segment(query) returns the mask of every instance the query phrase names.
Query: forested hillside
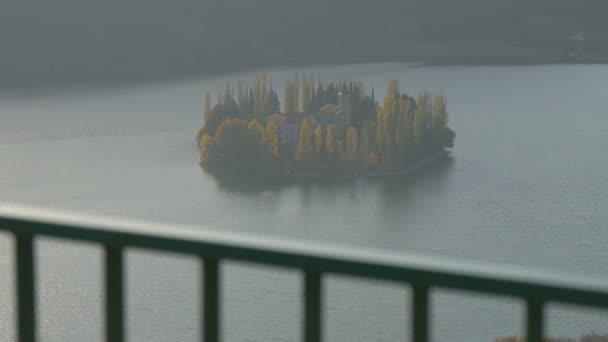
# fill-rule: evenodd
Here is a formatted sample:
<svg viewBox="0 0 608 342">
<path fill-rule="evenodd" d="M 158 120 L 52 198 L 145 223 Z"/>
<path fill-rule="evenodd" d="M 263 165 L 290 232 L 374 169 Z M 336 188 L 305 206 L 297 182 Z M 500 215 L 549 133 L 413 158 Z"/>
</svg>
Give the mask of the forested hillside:
<svg viewBox="0 0 608 342">
<path fill-rule="evenodd" d="M 539 62 L 560 58 L 573 46 L 567 37 L 584 29 L 587 38 L 585 42 L 589 58 L 603 60 L 608 23 L 602 16 L 608 9 L 608 2 L 600 0 L 513 0 L 509 1 L 489 0 L 382 0 L 378 1 L 350 0 L 313 0 L 305 1 L 283 0 L 209 0 L 110 0 L 58 0 L 42 2 L 12 1 L 0 4 L 0 39 L 2 50 L 0 57 L 0 83 L 5 86 L 66 82 L 145 80 L 190 76 L 236 68 L 281 64 L 421 59 L 442 62 Z"/>
</svg>

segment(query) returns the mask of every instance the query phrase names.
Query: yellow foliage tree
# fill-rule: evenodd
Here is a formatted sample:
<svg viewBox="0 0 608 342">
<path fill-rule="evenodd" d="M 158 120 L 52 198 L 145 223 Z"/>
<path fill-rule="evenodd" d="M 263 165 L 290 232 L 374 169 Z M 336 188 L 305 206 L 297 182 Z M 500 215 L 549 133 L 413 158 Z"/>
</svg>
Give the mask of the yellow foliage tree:
<svg viewBox="0 0 608 342">
<path fill-rule="evenodd" d="M 296 147 L 296 151 L 294 157 L 297 160 L 302 160 L 306 156 L 310 156 L 312 153 L 312 137 L 313 133 L 311 125 L 309 121 L 305 119 L 303 119 L 300 124 L 300 131 L 299 142 Z"/>
<path fill-rule="evenodd" d="M 274 156 L 277 157 L 279 152 L 278 149 L 278 145 L 279 139 L 278 134 L 277 127 L 274 121 L 268 121 L 265 131 L 265 140 L 268 147 L 269 152 Z"/>
<path fill-rule="evenodd" d="M 205 121 L 207 121 L 212 111 L 211 97 L 211 93 L 209 89 L 205 89 L 204 94 L 204 117 Z"/>
<path fill-rule="evenodd" d="M 208 161 L 212 146 L 214 143 L 214 138 L 208 135 L 204 135 L 200 141 L 199 149 L 201 161 L 202 162 L 206 164 Z"/>
<path fill-rule="evenodd" d="M 252 119 L 248 124 L 247 128 L 249 132 L 253 134 L 258 140 L 260 145 L 265 145 L 266 141 L 265 140 L 266 133 L 264 128 L 260 122 L 255 119 Z"/>
<path fill-rule="evenodd" d="M 447 103 L 446 96 L 442 92 L 434 96 L 434 99 L 432 115 L 432 119 L 435 127 L 443 128 L 447 127 L 448 121 L 447 107 Z"/>
</svg>

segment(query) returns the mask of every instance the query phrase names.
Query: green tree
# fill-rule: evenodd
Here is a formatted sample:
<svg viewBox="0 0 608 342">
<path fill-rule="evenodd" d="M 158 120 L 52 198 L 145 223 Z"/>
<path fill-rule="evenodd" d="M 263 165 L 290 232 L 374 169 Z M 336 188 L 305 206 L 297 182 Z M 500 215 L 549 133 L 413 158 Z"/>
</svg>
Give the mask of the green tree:
<svg viewBox="0 0 608 342">
<path fill-rule="evenodd" d="M 376 142 L 378 151 L 384 154 L 389 154 L 392 144 L 390 131 L 391 121 L 391 108 L 390 101 L 386 101 L 389 102 L 386 106 L 382 106 L 378 111 L 377 115 L 376 132 Z"/>
<path fill-rule="evenodd" d="M 370 149 L 370 138 L 369 129 L 365 126 L 362 130 L 361 134 L 360 153 L 362 157 L 363 161 L 369 155 Z"/>
<path fill-rule="evenodd" d="M 394 97 L 398 97 L 400 94 L 399 86 L 399 82 L 397 80 L 394 76 L 391 76 L 388 81 L 387 84 L 387 89 L 386 96 Z"/>
<path fill-rule="evenodd" d="M 294 82 L 290 80 L 287 80 L 285 84 L 284 102 L 284 111 L 287 113 L 295 112 L 297 111 L 296 102 L 296 98 L 295 94 L 296 88 Z"/>
<path fill-rule="evenodd" d="M 233 165 L 239 167 L 245 166 L 247 170 L 256 170 L 267 169 L 270 165 L 271 156 L 263 142 L 264 129 L 257 121 L 253 120 L 250 122 L 240 119 L 224 119 L 218 128 L 215 139 L 217 146 L 218 152 L 223 162 L 227 165 Z"/>
<path fill-rule="evenodd" d="M 208 120 L 212 110 L 211 97 L 211 93 L 209 89 L 205 89 L 204 94 L 204 118 L 206 122 Z"/>
<path fill-rule="evenodd" d="M 398 148 L 402 150 L 405 145 L 412 143 L 412 120 L 410 120 L 411 103 L 407 97 L 403 96 L 398 99 L 397 122 L 395 141 Z"/>
<path fill-rule="evenodd" d="M 371 169 L 376 169 L 379 165 L 380 160 L 378 156 L 374 152 L 370 152 L 367 159 L 366 168 Z"/>
<path fill-rule="evenodd" d="M 431 94 L 427 90 L 418 95 L 416 102 L 416 108 L 414 114 L 413 131 L 414 139 L 414 143 L 420 144 L 425 142 L 426 133 L 430 127 L 431 114 L 432 108 L 432 98 Z"/>
<path fill-rule="evenodd" d="M 247 90 L 245 86 L 245 82 L 242 80 L 238 80 L 237 83 L 237 95 L 238 111 L 241 117 L 243 118 L 250 114 L 248 110 L 248 105 Z"/>
<path fill-rule="evenodd" d="M 326 153 L 328 157 L 333 157 L 334 155 L 334 150 L 335 136 L 336 126 L 332 124 L 327 126 L 326 139 L 326 145 L 325 143 L 326 149 Z"/>
<path fill-rule="evenodd" d="M 293 88 L 294 106 L 293 111 L 295 112 L 299 112 L 300 110 L 300 83 L 298 75 L 296 74 L 295 80 L 293 83 Z"/>
<path fill-rule="evenodd" d="M 334 142 L 334 152 L 340 161 L 346 161 L 347 159 L 347 154 L 346 154 L 343 141 L 339 139 L 335 139 Z"/>
<path fill-rule="evenodd" d="M 230 118 L 234 115 L 227 106 L 223 104 L 216 104 L 210 114 L 206 119 L 205 124 L 202 130 L 202 135 L 206 135 L 215 136 L 218 128 L 224 119 Z"/>
<path fill-rule="evenodd" d="M 347 152 L 348 159 L 352 161 L 356 159 L 357 152 L 358 136 L 357 128 L 353 126 L 351 126 L 347 128 L 346 144 Z"/>
<path fill-rule="evenodd" d="M 318 124 L 315 129 L 315 148 L 316 156 L 319 157 L 321 156 L 321 151 L 323 144 L 323 138 L 322 129 L 320 125 Z"/>
<path fill-rule="evenodd" d="M 448 127 L 446 127 L 442 129 L 440 139 L 440 146 L 446 148 L 452 148 L 454 147 L 454 143 L 455 137 L 456 136 L 455 132 Z"/>
</svg>

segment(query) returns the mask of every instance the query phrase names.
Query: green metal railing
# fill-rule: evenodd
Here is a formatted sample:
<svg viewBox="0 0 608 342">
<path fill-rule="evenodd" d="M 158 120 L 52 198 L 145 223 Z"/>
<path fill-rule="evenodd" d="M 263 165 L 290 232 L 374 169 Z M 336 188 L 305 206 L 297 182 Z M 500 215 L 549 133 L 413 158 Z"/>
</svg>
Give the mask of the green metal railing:
<svg viewBox="0 0 608 342">
<path fill-rule="evenodd" d="M 125 342 L 124 248 L 134 247 L 196 255 L 202 259 L 202 341 L 207 342 L 221 341 L 221 308 L 220 293 L 221 261 L 226 260 L 244 261 L 297 269 L 303 272 L 304 303 L 303 318 L 303 339 L 307 342 L 322 341 L 322 307 L 323 295 L 322 279 L 324 274 L 341 274 L 401 283 L 412 287 L 411 315 L 412 341 L 417 342 L 429 341 L 430 318 L 429 313 L 430 290 L 434 288 L 456 289 L 519 298 L 526 303 L 526 335 L 529 341 L 541 342 L 544 331 L 544 307 L 549 301 L 602 308 L 608 308 L 608 285 L 601 281 L 567 277 L 483 264 L 461 263 L 417 256 L 351 249 L 272 240 L 206 230 L 201 228 L 177 228 L 160 225 L 92 218 L 68 214 L 61 214 L 37 210 L 9 207 L 0 209 L 0 230 L 14 233 L 16 244 L 17 296 L 17 330 L 19 342 L 36 342 L 36 305 L 34 239 L 39 236 L 69 239 L 100 244 L 105 249 L 105 335 L 108 342 Z"/>
</svg>

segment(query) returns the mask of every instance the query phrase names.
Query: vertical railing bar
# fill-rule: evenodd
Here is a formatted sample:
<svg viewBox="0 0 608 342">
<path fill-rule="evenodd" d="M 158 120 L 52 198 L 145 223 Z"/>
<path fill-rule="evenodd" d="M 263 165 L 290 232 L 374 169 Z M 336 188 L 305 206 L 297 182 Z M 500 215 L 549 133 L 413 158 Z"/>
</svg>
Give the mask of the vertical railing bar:
<svg viewBox="0 0 608 342">
<path fill-rule="evenodd" d="M 318 342 L 322 341 L 322 302 L 321 273 L 313 271 L 304 271 L 304 313 L 303 332 L 304 342 Z"/>
<path fill-rule="evenodd" d="M 527 305 L 526 334 L 528 342 L 540 342 L 543 340 L 544 330 L 544 312 L 543 308 L 544 304 L 542 301 L 533 299 L 527 299 Z"/>
<path fill-rule="evenodd" d="M 35 282 L 34 275 L 35 267 L 33 235 L 17 233 L 15 236 L 16 242 L 16 266 L 15 270 L 17 279 L 16 283 L 17 301 L 17 337 L 19 342 L 35 342 L 36 338 L 35 290 Z"/>
<path fill-rule="evenodd" d="M 105 308 L 106 314 L 105 318 L 106 326 L 106 342 L 121 342 L 125 341 L 124 318 L 124 271 L 123 248 L 119 246 L 115 246 L 105 245 L 105 252 Z"/>
<path fill-rule="evenodd" d="M 219 262 L 217 259 L 209 258 L 203 258 L 203 265 L 202 279 L 203 289 L 202 307 L 203 317 L 202 332 L 201 334 L 203 342 L 220 342 L 220 336 L 221 313 L 220 308 L 220 275 Z"/>
<path fill-rule="evenodd" d="M 429 287 L 425 285 L 413 285 L 412 290 L 411 316 L 412 322 L 412 342 L 429 342 L 429 318 L 430 320 L 429 311 Z"/>
</svg>

